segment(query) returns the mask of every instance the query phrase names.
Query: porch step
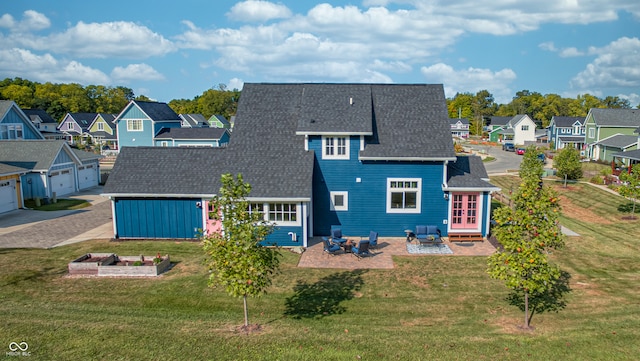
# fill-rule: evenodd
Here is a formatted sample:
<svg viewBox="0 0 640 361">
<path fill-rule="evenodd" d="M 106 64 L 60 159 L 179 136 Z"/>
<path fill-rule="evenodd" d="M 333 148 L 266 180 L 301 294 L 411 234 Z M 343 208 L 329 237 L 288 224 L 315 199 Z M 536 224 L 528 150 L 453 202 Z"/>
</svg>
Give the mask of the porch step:
<svg viewBox="0 0 640 361">
<path fill-rule="evenodd" d="M 449 233 L 448 236 L 450 242 L 480 242 L 484 241 L 484 237 L 479 233 L 463 233 L 455 234 Z"/>
</svg>

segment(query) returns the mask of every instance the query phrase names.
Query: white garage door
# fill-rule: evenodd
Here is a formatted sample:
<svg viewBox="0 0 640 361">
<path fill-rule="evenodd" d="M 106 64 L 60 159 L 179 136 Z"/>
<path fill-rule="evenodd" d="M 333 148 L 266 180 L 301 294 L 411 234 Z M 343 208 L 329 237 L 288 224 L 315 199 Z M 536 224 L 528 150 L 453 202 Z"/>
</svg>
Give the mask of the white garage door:
<svg viewBox="0 0 640 361">
<path fill-rule="evenodd" d="M 62 170 L 51 172 L 51 184 L 52 192 L 55 192 L 57 197 L 75 192 L 73 173 L 71 169 Z"/>
<path fill-rule="evenodd" d="M 88 166 L 79 167 L 78 169 L 79 189 L 84 189 L 99 185 L 98 184 L 97 167 L 94 165 L 86 165 Z"/>
<path fill-rule="evenodd" d="M 15 180 L 2 180 L 0 183 L 0 213 L 2 213 L 14 210 L 18 208 L 16 191 L 15 184 Z"/>
</svg>

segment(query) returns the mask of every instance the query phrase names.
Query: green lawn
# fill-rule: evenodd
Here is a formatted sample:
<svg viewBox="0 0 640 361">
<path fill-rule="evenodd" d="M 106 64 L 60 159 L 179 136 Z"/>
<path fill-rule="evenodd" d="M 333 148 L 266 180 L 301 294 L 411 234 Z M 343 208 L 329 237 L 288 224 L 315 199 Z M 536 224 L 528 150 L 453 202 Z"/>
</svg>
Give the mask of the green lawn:
<svg viewBox="0 0 640 361">
<path fill-rule="evenodd" d="M 42 204 L 38 207 L 34 199 L 25 200 L 25 207 L 41 211 L 71 210 L 84 208 L 90 206 L 90 203 L 85 200 L 79 199 L 59 199 L 56 203 Z"/>
<path fill-rule="evenodd" d="M 361 270 L 297 269 L 298 255 L 283 251 L 283 265 L 269 293 L 261 298 L 249 300 L 250 321 L 262 325 L 262 331 L 246 335 L 236 330 L 243 320 L 242 301 L 207 287 L 207 274 L 198 244 L 189 242 L 119 242 L 91 241 L 48 250 L 0 249 L 0 315 L 0 342 L 8 353 L 10 342 L 28 342 L 31 360 L 69 360 L 73 359 L 118 360 L 461 360 L 638 360 L 640 349 L 640 246 L 637 234 L 640 221 L 622 221 L 617 208 L 626 201 L 587 185 L 577 184 L 559 192 L 564 209 L 561 223 L 583 236 L 567 239 L 567 247 L 550 257 L 572 275 L 567 308 L 561 312 L 533 316 L 533 332 L 519 330 L 523 314 L 504 300 L 508 292 L 501 282 L 489 278 L 485 272 L 486 257 L 395 257 L 396 268 L 392 270 Z M 169 253 L 176 266 L 162 277 L 151 279 L 78 278 L 67 277 L 66 264 L 86 252 L 112 252 L 122 255 Z M 492 180 L 497 184 L 513 182 L 507 176 Z"/>
</svg>

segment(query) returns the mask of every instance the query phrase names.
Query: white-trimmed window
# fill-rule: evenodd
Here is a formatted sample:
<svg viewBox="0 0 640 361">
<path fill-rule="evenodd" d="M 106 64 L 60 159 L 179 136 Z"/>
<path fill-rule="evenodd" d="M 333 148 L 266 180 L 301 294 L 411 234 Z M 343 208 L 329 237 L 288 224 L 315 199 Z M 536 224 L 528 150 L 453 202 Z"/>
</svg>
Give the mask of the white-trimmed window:
<svg viewBox="0 0 640 361">
<path fill-rule="evenodd" d="M 98 122 L 97 125 L 97 130 L 100 131 L 104 131 L 104 123 L 100 122 Z"/>
<path fill-rule="evenodd" d="M 330 194 L 330 211 L 348 211 L 348 192 L 344 191 L 331 191 Z"/>
<path fill-rule="evenodd" d="M 349 159 L 349 140 L 348 136 L 340 137 L 322 136 L 322 159 Z"/>
<path fill-rule="evenodd" d="M 529 129 L 529 125 L 522 125 L 521 128 L 522 131 L 528 131 Z"/>
<path fill-rule="evenodd" d="M 249 212 L 261 212 L 265 217 L 264 219 L 269 222 L 282 226 L 297 226 L 301 225 L 300 220 L 301 218 L 299 213 L 300 209 L 296 203 L 251 203 L 249 206 Z"/>
<path fill-rule="evenodd" d="M 68 122 L 67 125 L 67 129 L 69 130 L 73 130 L 74 128 L 74 124 L 72 122 Z"/>
<path fill-rule="evenodd" d="M 10 124 L 6 125 L 0 125 L 0 139 L 23 139 L 23 129 L 22 124 Z"/>
<path fill-rule="evenodd" d="M 128 119 L 127 122 L 127 131 L 142 131 L 143 129 L 143 123 L 141 119 Z"/>
<path fill-rule="evenodd" d="M 589 128 L 589 138 L 595 138 L 595 128 Z"/>
<path fill-rule="evenodd" d="M 421 213 L 421 196 L 422 190 L 420 178 L 387 178 L 387 213 Z"/>
<path fill-rule="evenodd" d="M 161 141 L 161 143 L 160 143 L 162 147 L 167 147 L 169 146 L 169 142 L 167 141 Z"/>
</svg>

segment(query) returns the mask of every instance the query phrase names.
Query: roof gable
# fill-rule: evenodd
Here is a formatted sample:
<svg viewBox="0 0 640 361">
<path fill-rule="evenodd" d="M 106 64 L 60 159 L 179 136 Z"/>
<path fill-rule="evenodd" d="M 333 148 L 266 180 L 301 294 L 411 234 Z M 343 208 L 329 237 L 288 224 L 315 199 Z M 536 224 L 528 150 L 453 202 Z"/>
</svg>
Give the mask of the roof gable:
<svg viewBox="0 0 640 361">
<path fill-rule="evenodd" d="M 554 125 L 557 127 L 569 128 L 578 125 L 583 125 L 585 121 L 585 117 L 575 117 L 557 116 L 553 116 L 551 120 L 550 125 Z"/>
<path fill-rule="evenodd" d="M 23 137 L 27 138 L 44 139 L 44 137 L 31 120 L 22 110 L 15 102 L 8 100 L 0 100 L 0 123 L 15 122 L 18 120 L 23 126 L 29 130 L 23 128 Z"/>
<path fill-rule="evenodd" d="M 181 118 L 165 103 L 159 102 L 152 102 L 132 100 L 117 116 L 114 122 L 118 122 L 122 119 L 138 119 L 142 118 L 151 120 L 155 122 L 169 121 L 176 122 L 180 122 Z"/>
<path fill-rule="evenodd" d="M 489 178 L 481 158 L 477 156 L 458 156 L 455 162 L 449 162 L 447 166 L 447 188 L 470 189 L 481 188 L 491 190 L 497 190 L 497 188 L 488 182 Z"/>
</svg>

